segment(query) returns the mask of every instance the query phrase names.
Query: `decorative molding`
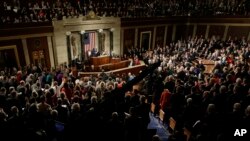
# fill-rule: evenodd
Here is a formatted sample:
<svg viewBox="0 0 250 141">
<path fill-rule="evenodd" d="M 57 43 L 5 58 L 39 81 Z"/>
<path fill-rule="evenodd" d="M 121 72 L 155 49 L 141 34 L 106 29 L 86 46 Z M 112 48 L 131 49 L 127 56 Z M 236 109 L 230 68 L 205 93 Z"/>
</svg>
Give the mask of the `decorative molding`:
<svg viewBox="0 0 250 141">
<path fill-rule="evenodd" d="M 94 11 L 92 10 L 90 10 L 87 15 L 87 16 L 84 17 L 83 20 L 100 20 L 100 17 L 96 15 Z"/>
<path fill-rule="evenodd" d="M 38 34 L 32 34 L 24 35 L 12 36 L 4 37 L 0 37 L 0 41 L 5 40 L 9 40 L 20 39 L 31 38 L 38 37 L 49 36 L 53 36 L 53 33 L 40 33 Z"/>
<path fill-rule="evenodd" d="M 170 24 L 166 23 L 168 24 L 160 24 L 150 25 L 140 26 L 136 26 L 136 25 L 132 27 L 131 26 L 127 27 L 121 27 L 122 29 L 126 29 L 141 28 L 151 27 L 158 26 L 164 26 L 175 25 L 179 26 L 177 25 L 187 25 L 191 26 L 194 25 L 192 26 L 198 25 L 196 26 L 201 25 L 215 25 L 222 26 L 220 25 L 228 26 L 226 25 L 231 26 L 250 26 L 249 24 L 245 23 L 180 23 Z"/>
<path fill-rule="evenodd" d="M 90 22 L 86 23 L 88 22 L 84 23 L 86 22 L 73 22 L 75 23 L 71 22 L 73 23 L 64 23 L 64 26 L 73 26 L 86 25 L 100 24 L 106 24 L 104 25 L 109 24 L 116 24 L 116 22 L 100 22 L 96 23 Z"/>
<path fill-rule="evenodd" d="M 55 24 L 63 22 L 63 26 L 74 26 L 89 25 L 102 24 L 100 25 L 105 24 L 110 24 L 114 25 L 115 24 L 120 25 L 121 21 L 120 22 L 120 18 L 115 18 L 111 17 L 113 18 L 107 17 L 101 18 L 97 20 L 98 19 L 85 20 L 81 20 L 86 18 L 84 17 L 82 18 L 76 18 L 70 19 L 66 19 L 62 21 L 54 21 L 54 25 L 57 25 Z"/>
</svg>

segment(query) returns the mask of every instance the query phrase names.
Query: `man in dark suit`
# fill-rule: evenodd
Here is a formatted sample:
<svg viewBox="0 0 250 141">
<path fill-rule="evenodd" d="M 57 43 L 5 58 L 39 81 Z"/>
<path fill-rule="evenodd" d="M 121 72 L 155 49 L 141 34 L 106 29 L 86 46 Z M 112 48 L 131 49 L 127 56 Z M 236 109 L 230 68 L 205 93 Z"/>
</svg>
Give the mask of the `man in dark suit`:
<svg viewBox="0 0 250 141">
<path fill-rule="evenodd" d="M 96 50 L 98 49 L 94 48 L 91 50 L 91 57 L 96 57 L 100 55 L 100 53 Z"/>
</svg>

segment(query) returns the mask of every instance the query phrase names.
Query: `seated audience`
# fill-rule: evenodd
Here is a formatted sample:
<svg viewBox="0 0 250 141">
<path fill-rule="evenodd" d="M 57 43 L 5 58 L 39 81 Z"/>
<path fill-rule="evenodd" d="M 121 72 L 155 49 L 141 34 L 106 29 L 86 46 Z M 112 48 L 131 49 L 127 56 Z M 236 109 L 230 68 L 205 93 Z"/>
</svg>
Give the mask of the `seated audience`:
<svg viewBox="0 0 250 141">
<path fill-rule="evenodd" d="M 176 129 L 168 140 L 186 140 L 187 137 L 183 134 L 183 130 L 187 129 L 192 133 L 190 138 L 195 139 L 206 139 L 211 140 L 222 139 L 232 133 L 232 127 L 243 128 L 248 128 L 250 115 L 249 84 L 250 77 L 249 70 L 249 53 L 250 43 L 244 41 L 244 38 L 240 39 L 229 39 L 218 44 L 219 40 L 213 36 L 209 38 L 195 36 L 195 37 L 188 40 L 182 40 L 174 41 L 163 47 L 160 46 L 152 50 L 152 55 L 148 55 L 148 69 L 157 64 L 152 70 L 143 70 L 138 77 L 131 73 L 120 75 L 102 72 L 97 76 L 92 75 L 88 77 L 82 78 L 78 76 L 72 81 L 69 74 L 72 73 L 65 67 L 60 67 L 54 72 L 47 72 L 43 69 L 37 71 L 35 66 L 15 71 L 8 69 L 1 70 L 0 77 L 0 132 L 7 136 L 14 131 L 18 130 L 22 130 L 20 139 L 27 140 L 64 140 L 64 141 L 86 137 L 90 137 L 93 141 L 102 139 L 117 140 L 143 140 L 146 132 L 143 132 L 150 121 L 149 113 L 151 101 L 156 107 L 153 115 L 158 116 L 159 108 L 167 112 L 165 122 L 171 117 L 176 121 Z M 134 91 L 130 88 L 129 84 L 143 80 L 143 88 Z M 216 63 L 212 71 L 207 71 L 205 60 L 210 60 Z M 117 132 L 112 137 L 103 135 L 106 129 Z M 44 78 L 49 78 L 48 82 L 44 83 L 38 80 L 40 75 L 45 75 Z M 61 1 L 59 0 L 54 7 L 60 7 Z M 38 8 L 37 4 L 27 6 Z M 7 2 L 4 7 L 9 10 Z M 48 7 L 45 1 L 43 8 Z M 141 78 L 143 73 L 146 73 L 145 77 Z M 56 125 L 58 130 L 54 130 L 54 125 Z M 69 7 L 71 7 L 70 3 L 65 2 Z M 115 5 L 109 5 L 110 8 L 115 7 Z M 57 135 L 60 128 L 60 136 Z M 210 43 L 208 47 L 205 43 Z M 230 61 L 226 60 L 230 56 Z M 94 7 L 94 3 L 90 4 Z"/>
</svg>

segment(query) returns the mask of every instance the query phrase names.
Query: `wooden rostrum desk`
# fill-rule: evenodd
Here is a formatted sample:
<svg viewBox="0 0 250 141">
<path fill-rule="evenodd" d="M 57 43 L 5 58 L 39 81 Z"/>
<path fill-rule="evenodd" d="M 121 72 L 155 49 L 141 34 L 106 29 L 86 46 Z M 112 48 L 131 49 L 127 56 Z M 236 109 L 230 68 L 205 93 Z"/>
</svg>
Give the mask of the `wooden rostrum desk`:
<svg viewBox="0 0 250 141">
<path fill-rule="evenodd" d="M 99 69 L 102 70 L 102 69 L 106 71 L 114 70 L 128 67 L 131 62 L 131 60 L 124 60 L 122 61 L 117 62 L 113 63 L 112 63 L 101 65 L 99 65 Z"/>
<path fill-rule="evenodd" d="M 94 71 L 102 71 L 103 68 L 106 71 L 118 69 L 128 67 L 128 66 L 130 62 L 130 60 L 126 60 L 122 61 L 121 60 L 120 58 L 113 58 L 109 56 L 101 56 L 97 57 L 91 57 L 90 60 L 90 65 L 94 66 Z"/>
<path fill-rule="evenodd" d="M 120 69 L 108 71 L 106 72 L 107 74 L 111 73 L 120 75 L 121 76 L 123 74 L 127 74 L 129 73 L 137 75 L 141 72 L 139 71 L 141 71 L 146 68 L 146 65 L 144 64 L 140 64 L 142 65 L 131 66 L 133 67 L 128 67 Z M 78 76 L 81 77 L 88 77 L 92 75 L 92 76 L 96 76 L 97 77 L 100 72 L 78 72 Z"/>
<path fill-rule="evenodd" d="M 90 64 L 96 66 L 102 65 L 110 63 L 110 59 L 111 61 L 110 56 L 99 56 L 97 57 L 91 57 L 90 60 Z"/>
<path fill-rule="evenodd" d="M 146 66 L 142 60 L 140 64 L 140 65 L 131 66 L 130 64 L 131 64 L 133 60 L 129 59 L 125 60 L 121 60 L 121 58 L 113 58 L 109 56 L 101 56 L 99 57 L 94 57 L 90 58 L 90 66 L 85 66 L 85 68 L 83 72 L 78 72 L 78 76 L 83 77 L 87 77 L 91 75 L 93 76 L 97 76 L 103 69 L 106 73 L 121 74 L 119 75 L 126 73 L 124 74 L 131 73 L 137 75 L 138 75 L 140 71 L 144 69 Z"/>
</svg>

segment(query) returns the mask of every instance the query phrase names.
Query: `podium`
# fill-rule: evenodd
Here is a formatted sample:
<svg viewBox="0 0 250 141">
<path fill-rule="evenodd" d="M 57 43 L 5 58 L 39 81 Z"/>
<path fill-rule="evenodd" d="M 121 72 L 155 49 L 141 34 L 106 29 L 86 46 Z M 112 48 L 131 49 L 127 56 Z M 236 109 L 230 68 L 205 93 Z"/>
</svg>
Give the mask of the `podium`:
<svg viewBox="0 0 250 141">
<path fill-rule="evenodd" d="M 96 72 L 104 70 L 107 71 L 119 69 L 128 67 L 131 62 L 131 60 L 121 60 L 121 58 L 115 58 L 108 56 L 99 56 L 97 57 L 91 57 L 90 60 L 90 66 L 87 67 L 87 70 L 92 71 L 96 71 Z M 91 67 L 92 65 L 92 69 Z"/>
<path fill-rule="evenodd" d="M 118 63 L 122 60 L 119 58 L 113 58 L 109 56 L 100 56 L 96 57 L 91 57 L 90 60 L 90 64 L 96 66 L 97 66 L 113 63 Z"/>
<path fill-rule="evenodd" d="M 110 56 L 99 56 L 97 57 L 91 57 L 90 60 L 91 65 L 97 66 L 110 63 Z"/>
<path fill-rule="evenodd" d="M 212 60 L 210 60 L 202 59 L 202 62 L 205 67 L 205 69 L 204 73 L 209 74 L 211 74 L 213 71 L 215 67 L 215 62 Z"/>
</svg>

